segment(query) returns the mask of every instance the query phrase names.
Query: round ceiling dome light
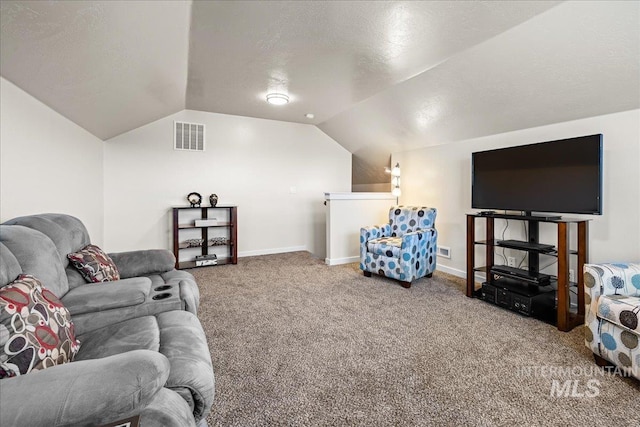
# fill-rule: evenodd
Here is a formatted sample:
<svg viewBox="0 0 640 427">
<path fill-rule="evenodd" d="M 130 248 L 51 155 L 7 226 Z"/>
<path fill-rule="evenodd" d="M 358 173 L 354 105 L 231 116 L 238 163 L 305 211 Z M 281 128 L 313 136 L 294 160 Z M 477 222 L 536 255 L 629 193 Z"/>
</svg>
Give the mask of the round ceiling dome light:
<svg viewBox="0 0 640 427">
<path fill-rule="evenodd" d="M 287 95 L 279 93 L 271 93 L 266 95 L 266 98 L 267 102 L 273 105 L 284 105 L 288 103 L 289 102 L 289 98 Z"/>
</svg>

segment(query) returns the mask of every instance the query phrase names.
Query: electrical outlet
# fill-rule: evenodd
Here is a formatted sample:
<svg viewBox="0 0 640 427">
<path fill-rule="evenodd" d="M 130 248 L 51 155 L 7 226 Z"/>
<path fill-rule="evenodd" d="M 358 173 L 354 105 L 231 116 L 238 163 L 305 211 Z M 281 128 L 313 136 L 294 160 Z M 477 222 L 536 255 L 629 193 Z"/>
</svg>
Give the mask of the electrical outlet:
<svg viewBox="0 0 640 427">
<path fill-rule="evenodd" d="M 572 282 L 576 282 L 575 270 L 574 269 L 570 269 L 569 272 L 569 281 Z"/>
<path fill-rule="evenodd" d="M 509 267 L 516 267 L 516 258 L 514 257 L 508 257 L 507 259 L 507 263 Z"/>
</svg>

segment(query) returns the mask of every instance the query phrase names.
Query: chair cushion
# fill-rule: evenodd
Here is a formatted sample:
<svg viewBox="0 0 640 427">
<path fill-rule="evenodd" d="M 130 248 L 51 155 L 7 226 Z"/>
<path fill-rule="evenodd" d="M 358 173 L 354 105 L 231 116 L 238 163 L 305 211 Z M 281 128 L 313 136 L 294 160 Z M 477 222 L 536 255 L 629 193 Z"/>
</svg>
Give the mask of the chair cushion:
<svg viewBox="0 0 640 427">
<path fill-rule="evenodd" d="M 640 297 L 620 295 L 602 295 L 598 302 L 598 316 L 627 330 L 632 331 L 640 335 Z"/>
<path fill-rule="evenodd" d="M 47 236 L 54 244 L 61 258 L 62 269 L 66 268 L 69 263 L 65 255 L 76 251 L 90 244 L 90 239 L 87 229 L 79 219 L 69 215 L 63 214 L 50 213 L 48 214 L 40 214 L 18 217 L 5 222 L 4 224 L 11 225 L 20 225 L 37 231 Z M 45 277 L 35 275 L 44 281 Z M 49 286 L 48 282 L 44 282 Z"/>
<path fill-rule="evenodd" d="M 437 212 L 435 208 L 411 206 L 398 206 L 389 210 L 389 217 L 391 229 L 391 236 L 397 236 L 399 237 L 412 232 L 434 227 Z"/>
<path fill-rule="evenodd" d="M 367 248 L 369 252 L 389 257 L 399 258 L 400 253 L 402 242 L 402 237 L 381 237 L 383 238 L 372 239 L 367 242 Z"/>
<path fill-rule="evenodd" d="M 53 293 L 60 299 L 68 291 L 69 285 L 60 254 L 53 241 L 44 234 L 38 231 L 24 226 L 2 224 L 0 228 L 0 240 L 13 255 L 18 262 L 22 273 L 31 275 L 38 278 Z M 12 282 L 17 276 L 16 275 L 10 278 Z"/>
<path fill-rule="evenodd" d="M 87 245 L 80 251 L 68 254 L 67 256 L 71 262 L 78 270 L 87 281 L 96 283 L 110 281 L 119 280 L 120 276 L 117 267 L 111 258 L 101 249 L 95 245 Z"/>
<path fill-rule="evenodd" d="M 164 386 L 179 394 L 187 402 L 197 421 L 208 416 L 214 397 L 214 378 L 210 355 L 205 334 L 200 323 L 194 314 L 182 310 L 173 310 L 156 315 L 136 318 L 107 326 L 80 336 L 83 346 L 76 359 L 81 360 L 100 358 L 135 350 L 147 350 L 158 351 L 168 358 L 170 364 L 169 376 Z"/>
<path fill-rule="evenodd" d="M 198 422 L 207 416 L 212 405 L 215 391 L 213 372 L 209 349 L 204 331 L 196 316 L 186 311 L 177 310 L 161 313 L 156 316 L 160 332 L 160 352 L 170 360 L 170 374 L 165 386 L 175 391 L 182 396 L 193 410 L 194 416 Z"/>
<path fill-rule="evenodd" d="M 83 344 L 81 349 L 76 357 L 77 361 L 84 360 L 97 359 L 136 350 L 146 350 L 159 351 L 160 347 L 160 334 L 156 318 L 153 316 L 145 316 L 137 318 L 126 320 L 122 322 L 110 325 L 88 333 L 79 336 Z"/>
<path fill-rule="evenodd" d="M 15 278 L 19 276 L 22 272 L 21 266 L 16 258 L 10 250 L 0 241 L 0 287 L 2 287 L 13 282 Z"/>
<path fill-rule="evenodd" d="M 70 313 L 53 293 L 44 287 L 40 281 L 31 275 L 21 274 L 15 281 L 0 290 L 0 378 L 22 375 L 72 361 L 81 345 L 76 339 Z"/>
</svg>

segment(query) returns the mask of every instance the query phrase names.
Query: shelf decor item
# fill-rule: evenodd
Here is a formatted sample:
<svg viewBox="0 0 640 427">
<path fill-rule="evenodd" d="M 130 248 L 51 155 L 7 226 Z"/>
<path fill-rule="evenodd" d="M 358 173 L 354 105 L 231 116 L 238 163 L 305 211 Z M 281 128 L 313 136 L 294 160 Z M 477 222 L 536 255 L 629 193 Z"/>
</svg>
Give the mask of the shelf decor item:
<svg viewBox="0 0 640 427">
<path fill-rule="evenodd" d="M 194 248 L 201 247 L 202 243 L 204 242 L 203 239 L 186 239 L 180 246 L 180 247 L 185 248 Z"/>
<path fill-rule="evenodd" d="M 202 197 L 199 193 L 195 192 L 192 192 L 187 195 L 187 199 L 190 203 L 191 207 L 201 207 Z"/>
<path fill-rule="evenodd" d="M 196 266 L 197 267 L 202 266 L 217 265 L 218 261 L 217 259 L 217 255 L 213 254 L 208 254 L 210 255 L 204 255 L 196 256 L 195 260 Z"/>
<path fill-rule="evenodd" d="M 224 237 L 215 237 L 210 239 L 209 238 L 208 245 L 211 246 L 221 246 L 228 245 L 229 243 L 229 239 Z"/>
<path fill-rule="evenodd" d="M 195 220 L 195 226 L 198 227 L 217 226 L 225 224 L 225 221 L 221 221 L 215 218 L 210 218 L 212 219 L 199 219 Z"/>
<path fill-rule="evenodd" d="M 218 200 L 218 196 L 215 194 L 211 194 L 209 198 L 210 203 L 211 207 L 215 207 L 217 204 Z"/>
</svg>

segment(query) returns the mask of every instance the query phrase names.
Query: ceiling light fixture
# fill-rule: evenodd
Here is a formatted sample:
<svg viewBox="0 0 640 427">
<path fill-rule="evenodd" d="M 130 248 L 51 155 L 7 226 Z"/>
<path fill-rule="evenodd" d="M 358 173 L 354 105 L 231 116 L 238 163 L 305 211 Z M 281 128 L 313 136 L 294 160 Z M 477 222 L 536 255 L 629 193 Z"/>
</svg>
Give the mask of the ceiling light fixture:
<svg viewBox="0 0 640 427">
<path fill-rule="evenodd" d="M 289 98 L 287 95 L 279 93 L 270 93 L 265 96 L 267 97 L 266 98 L 267 102 L 273 105 L 284 105 L 288 103 L 289 102 Z"/>
<path fill-rule="evenodd" d="M 313 113 L 308 113 L 304 115 L 306 116 L 305 117 L 309 119 L 313 119 L 315 117 Z"/>
</svg>

